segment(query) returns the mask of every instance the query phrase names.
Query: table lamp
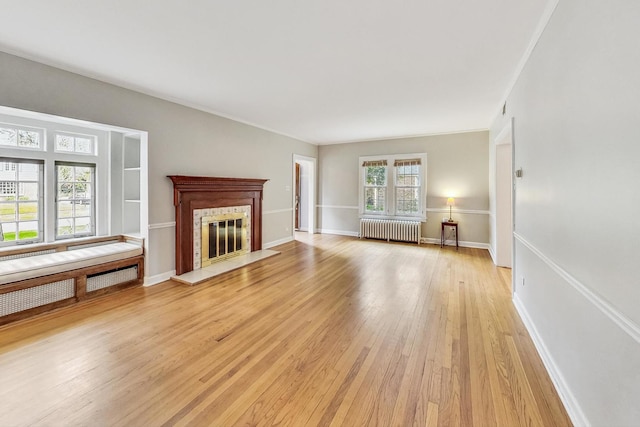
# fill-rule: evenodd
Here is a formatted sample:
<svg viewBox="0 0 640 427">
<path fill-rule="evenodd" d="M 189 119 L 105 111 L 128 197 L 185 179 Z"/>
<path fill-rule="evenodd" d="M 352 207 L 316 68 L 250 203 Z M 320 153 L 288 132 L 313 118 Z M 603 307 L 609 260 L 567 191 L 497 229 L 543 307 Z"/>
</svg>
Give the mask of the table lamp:
<svg viewBox="0 0 640 427">
<path fill-rule="evenodd" d="M 449 197 L 446 203 L 448 207 L 449 205 L 450 211 L 450 213 L 448 221 L 450 222 L 454 222 L 453 221 L 451 213 L 452 206 L 455 204 L 455 201 L 453 197 Z"/>
</svg>

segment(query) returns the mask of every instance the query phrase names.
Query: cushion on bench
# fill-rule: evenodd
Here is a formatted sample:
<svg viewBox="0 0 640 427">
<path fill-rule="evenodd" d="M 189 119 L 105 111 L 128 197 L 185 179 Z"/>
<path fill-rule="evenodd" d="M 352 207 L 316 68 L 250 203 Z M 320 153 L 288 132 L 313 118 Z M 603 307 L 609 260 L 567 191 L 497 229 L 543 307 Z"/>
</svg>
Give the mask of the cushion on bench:
<svg viewBox="0 0 640 427">
<path fill-rule="evenodd" d="M 0 285 L 48 275 L 92 266 L 142 255 L 142 247 L 131 243 L 118 242 L 109 244 L 85 248 L 9 260 L 0 261 Z"/>
</svg>

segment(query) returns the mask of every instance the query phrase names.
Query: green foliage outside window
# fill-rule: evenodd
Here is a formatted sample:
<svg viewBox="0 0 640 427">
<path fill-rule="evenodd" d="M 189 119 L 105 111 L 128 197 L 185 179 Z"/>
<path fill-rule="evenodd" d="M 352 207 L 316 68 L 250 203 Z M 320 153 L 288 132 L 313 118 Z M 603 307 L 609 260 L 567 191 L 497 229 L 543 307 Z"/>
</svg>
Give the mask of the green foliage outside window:
<svg viewBox="0 0 640 427">
<path fill-rule="evenodd" d="M 365 203 L 366 211 L 373 212 L 380 212 L 384 211 L 385 207 L 386 183 L 386 166 L 366 166 L 365 183 Z"/>
</svg>

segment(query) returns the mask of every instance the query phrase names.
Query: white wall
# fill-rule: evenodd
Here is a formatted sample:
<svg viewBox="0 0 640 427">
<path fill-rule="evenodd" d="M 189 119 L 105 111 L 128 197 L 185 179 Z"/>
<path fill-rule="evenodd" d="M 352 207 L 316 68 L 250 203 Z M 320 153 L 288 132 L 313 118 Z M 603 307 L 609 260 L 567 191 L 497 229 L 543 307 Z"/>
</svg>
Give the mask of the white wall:
<svg viewBox="0 0 640 427">
<path fill-rule="evenodd" d="M 20 58 L 0 52 L 0 105 L 140 130 L 149 132 L 148 148 L 149 156 L 149 250 L 145 274 L 153 280 L 165 279 L 174 269 L 174 211 L 171 181 L 165 176 L 173 174 L 260 178 L 269 179 L 264 191 L 263 245 L 293 238 L 291 222 L 293 177 L 291 163 L 293 153 L 317 158 L 317 147 L 313 145 L 217 116 Z"/>
<path fill-rule="evenodd" d="M 581 425 L 624 426 L 637 425 L 640 418 L 640 290 L 637 273 L 640 256 L 640 192 L 637 184 L 640 180 L 640 126 L 639 41 L 640 3 L 623 0 L 585 3 L 577 0 L 561 0 L 507 100 L 507 114 L 498 116 L 491 127 L 492 141 L 513 115 L 515 167 L 523 169 L 523 177 L 516 180 L 515 209 L 516 238 L 514 276 L 516 284 L 515 301 L 556 383 L 574 422 Z"/>
<path fill-rule="evenodd" d="M 323 231 L 357 236 L 359 229 L 358 200 L 360 156 L 412 153 L 427 153 L 427 223 L 423 224 L 422 236 L 439 242 L 441 218 L 450 216 L 446 201 L 450 194 L 454 194 L 456 205 L 453 210 L 453 218 L 459 221 L 459 237 L 465 244 L 487 248 L 489 240 L 488 215 L 489 211 L 488 165 L 489 153 L 488 132 L 470 132 L 464 133 L 330 145 L 319 146 L 319 216 L 318 227 Z"/>
</svg>

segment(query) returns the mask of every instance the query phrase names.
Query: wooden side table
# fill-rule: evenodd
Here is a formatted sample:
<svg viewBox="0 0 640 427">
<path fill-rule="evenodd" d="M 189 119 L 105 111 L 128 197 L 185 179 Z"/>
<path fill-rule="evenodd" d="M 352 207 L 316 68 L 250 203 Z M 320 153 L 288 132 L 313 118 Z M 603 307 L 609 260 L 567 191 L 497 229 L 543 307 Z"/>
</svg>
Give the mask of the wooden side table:
<svg viewBox="0 0 640 427">
<path fill-rule="evenodd" d="M 454 229 L 456 240 L 456 250 L 458 250 L 458 222 L 456 221 L 443 221 L 441 224 L 441 248 L 444 246 L 445 242 L 445 227 L 451 227 Z"/>
</svg>

